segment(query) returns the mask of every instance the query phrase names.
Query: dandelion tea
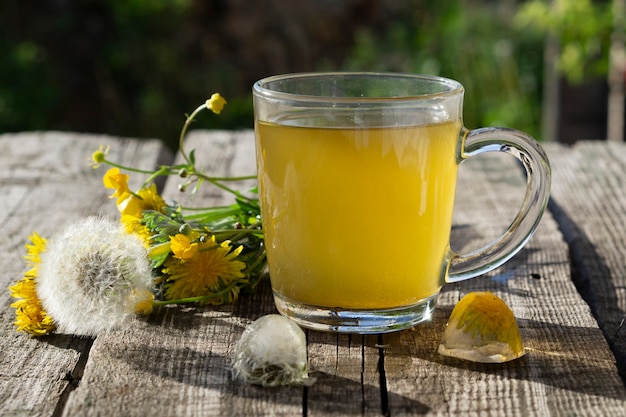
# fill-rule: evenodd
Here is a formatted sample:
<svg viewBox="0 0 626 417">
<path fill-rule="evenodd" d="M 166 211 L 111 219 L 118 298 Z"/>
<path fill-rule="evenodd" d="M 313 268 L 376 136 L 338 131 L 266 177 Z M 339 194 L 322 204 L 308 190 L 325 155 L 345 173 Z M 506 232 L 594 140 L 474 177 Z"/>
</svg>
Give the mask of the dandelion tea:
<svg viewBox="0 0 626 417">
<path fill-rule="evenodd" d="M 387 309 L 415 304 L 436 294 L 444 283 L 446 269 L 458 166 L 456 158 L 461 122 L 390 128 L 332 128 L 289 126 L 257 122 L 257 159 L 262 212 L 272 287 L 276 296 L 315 306 L 348 309 Z"/>
</svg>

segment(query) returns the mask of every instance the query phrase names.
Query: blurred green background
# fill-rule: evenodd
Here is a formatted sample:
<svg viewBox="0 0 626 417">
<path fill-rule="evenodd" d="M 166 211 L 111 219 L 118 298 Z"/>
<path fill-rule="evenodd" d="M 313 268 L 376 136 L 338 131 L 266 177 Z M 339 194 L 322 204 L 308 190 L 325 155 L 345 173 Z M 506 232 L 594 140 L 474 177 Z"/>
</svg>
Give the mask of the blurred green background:
<svg viewBox="0 0 626 417">
<path fill-rule="evenodd" d="M 0 7 L 0 133 L 29 130 L 65 130 L 162 139 L 174 149 L 185 116 L 217 90 L 230 102 L 221 116 L 203 116 L 194 126 L 204 128 L 237 129 L 252 128 L 251 86 L 257 79 L 278 73 L 325 70 L 358 70 L 414 72 L 440 75 L 456 79 L 466 86 L 465 124 L 470 128 L 493 125 L 519 128 L 543 140 L 542 117 L 546 35 L 556 34 L 571 57 L 561 52 L 559 82 L 574 86 L 597 81 L 603 89 L 610 28 L 607 2 L 584 0 L 411 0 L 401 1 L 367 0 L 108 0 L 2 0 Z M 556 3 L 566 3 L 565 10 L 546 12 Z"/>
</svg>

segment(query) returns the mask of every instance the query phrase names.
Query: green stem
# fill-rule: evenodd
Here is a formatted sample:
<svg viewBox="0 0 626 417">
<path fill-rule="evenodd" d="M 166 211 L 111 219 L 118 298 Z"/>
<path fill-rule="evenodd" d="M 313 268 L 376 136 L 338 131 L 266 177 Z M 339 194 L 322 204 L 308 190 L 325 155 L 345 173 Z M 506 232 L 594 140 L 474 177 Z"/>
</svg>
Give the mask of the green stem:
<svg viewBox="0 0 626 417">
<path fill-rule="evenodd" d="M 261 255 L 257 257 L 253 263 L 247 266 L 246 271 L 248 273 L 250 273 L 255 270 L 256 267 L 260 264 L 265 261 L 266 257 L 266 252 L 264 251 Z"/>
<path fill-rule="evenodd" d="M 215 293 L 203 296 L 191 297 L 175 300 L 169 300 L 153 301 L 153 306 L 155 307 L 176 304 L 182 304 L 193 303 L 212 299 L 220 297 L 226 294 L 232 290 L 240 281 L 234 281 L 223 289 Z"/>
<path fill-rule="evenodd" d="M 163 176 L 170 175 L 175 172 L 171 167 L 167 166 L 162 166 L 156 171 L 149 172 L 147 173 L 151 174 L 144 182 L 142 188 L 145 188 L 149 184 L 154 181 L 154 179 L 160 176 Z"/>
<path fill-rule="evenodd" d="M 219 188 L 232 194 L 236 196 L 241 196 L 239 192 L 226 186 L 222 184 L 218 181 L 201 173 L 196 173 L 197 176 L 209 182 Z M 249 199 L 247 197 L 243 196 L 240 197 L 242 197 L 246 199 Z"/>
<path fill-rule="evenodd" d="M 257 175 L 247 175 L 249 176 L 229 177 L 209 177 L 212 179 L 216 181 L 241 181 L 246 180 L 257 179 Z"/>
<path fill-rule="evenodd" d="M 180 134 L 179 141 L 179 151 L 185 160 L 189 165 L 193 165 L 189 157 L 184 149 L 184 140 L 189 126 L 194 119 L 196 115 L 206 107 L 206 102 L 196 108 L 192 113 L 192 114 L 187 117 Z"/>
<path fill-rule="evenodd" d="M 245 228 L 239 229 L 230 229 L 212 230 L 211 233 L 213 235 L 228 235 L 232 233 L 231 240 L 236 241 L 241 237 L 244 237 L 245 235 L 263 233 L 259 223 L 249 226 Z M 234 239 L 235 236 L 238 239 Z"/>
<path fill-rule="evenodd" d="M 170 175 L 175 171 L 171 167 L 167 166 L 162 166 L 156 171 L 143 170 L 141 169 L 125 166 L 114 162 L 107 159 L 103 159 L 102 163 L 114 167 L 128 171 L 145 175 L 150 175 L 143 183 L 142 188 L 144 188 L 153 181 L 156 177 Z"/>
<path fill-rule="evenodd" d="M 243 179 L 251 179 L 255 178 L 254 176 L 238 177 L 233 178 L 215 177 L 210 177 L 203 173 L 197 171 L 191 159 L 187 154 L 184 148 L 184 141 L 188 128 L 198 113 L 206 108 L 206 103 L 199 106 L 187 117 L 180 134 L 179 139 L 179 151 L 182 156 L 190 167 L 192 167 L 193 172 L 191 174 L 211 183 L 217 187 L 234 195 L 240 196 L 240 193 L 220 183 L 219 181 L 235 181 Z M 249 197 L 241 196 L 243 198 L 249 200 Z"/>
<path fill-rule="evenodd" d="M 153 171 L 143 170 L 126 166 L 116 163 L 106 159 L 103 159 L 101 163 L 106 164 L 112 167 L 114 167 L 132 172 L 143 174 L 152 174 L 155 172 Z"/>
</svg>

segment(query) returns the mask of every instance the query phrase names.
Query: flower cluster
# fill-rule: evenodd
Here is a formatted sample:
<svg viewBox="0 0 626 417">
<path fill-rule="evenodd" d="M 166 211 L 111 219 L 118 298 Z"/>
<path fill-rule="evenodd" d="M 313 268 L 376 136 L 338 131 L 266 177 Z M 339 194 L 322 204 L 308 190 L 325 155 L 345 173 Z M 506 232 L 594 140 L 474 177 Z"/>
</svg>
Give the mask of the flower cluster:
<svg viewBox="0 0 626 417">
<path fill-rule="evenodd" d="M 214 94 L 186 118 L 179 140 L 179 152 L 183 159 L 182 164 L 161 166 L 151 172 L 124 166 L 108 159 L 109 147 L 101 147 L 92 154 L 92 166 L 109 165 L 102 182 L 105 188 L 113 190 L 112 196 L 120 215 L 119 222 L 98 218 L 88 218 L 68 227 L 65 232 L 48 241 L 36 234 L 32 234 L 25 258 L 30 267 L 22 279 L 10 288 L 12 297 L 18 299 L 12 305 L 15 309 L 17 330 L 40 336 L 55 331 L 92 336 L 101 331 L 119 326 L 131 314 L 149 314 L 155 306 L 189 303 L 220 305 L 235 302 L 241 292 L 253 292 L 263 273 L 266 263 L 259 204 L 255 188 L 245 193 L 230 188 L 227 183 L 256 177 L 211 177 L 196 167 L 194 151 L 187 153 L 183 144 L 187 129 L 198 113 L 206 109 L 219 114 L 227 102 L 218 94 Z M 192 194 L 202 185 L 208 183 L 232 194 L 235 203 L 224 207 L 192 208 L 166 202 L 159 193 L 155 181 L 160 176 L 177 176 L 185 181 L 179 188 L 184 191 L 193 185 Z M 146 180 L 138 190 L 131 190 L 129 184 L 130 174 L 146 175 Z"/>
<path fill-rule="evenodd" d="M 144 185 L 136 192 L 130 192 L 128 185 L 129 175 L 120 173 L 119 167 L 112 167 L 106 173 L 103 180 L 105 187 L 115 190 L 110 198 L 115 198 L 121 221 L 127 231 L 141 237 L 148 252 L 154 271 L 159 299 L 156 304 L 196 302 L 202 304 L 220 304 L 234 302 L 242 289 L 254 288 L 265 266 L 265 259 L 258 202 L 255 198 L 248 198 L 237 192 L 235 203 L 228 207 L 215 207 L 198 210 L 190 210 L 175 204 L 166 204 L 157 192 L 155 184 Z M 174 167 L 179 171 L 184 168 L 187 177 L 198 176 L 205 180 L 215 181 L 199 173 L 193 165 Z"/>
<path fill-rule="evenodd" d="M 12 297 L 18 299 L 10 306 L 16 309 L 16 319 L 15 324 L 18 331 L 24 331 L 34 335 L 39 336 L 47 334 L 54 330 L 56 326 L 51 318 L 44 309 L 36 291 L 36 282 L 38 275 L 38 267 L 41 262 L 40 254 L 46 250 L 47 240 L 35 233 L 30 236 L 30 244 L 26 245 L 27 253 L 25 258 L 31 269 L 25 273 L 23 279 L 14 285 L 10 287 Z"/>
</svg>

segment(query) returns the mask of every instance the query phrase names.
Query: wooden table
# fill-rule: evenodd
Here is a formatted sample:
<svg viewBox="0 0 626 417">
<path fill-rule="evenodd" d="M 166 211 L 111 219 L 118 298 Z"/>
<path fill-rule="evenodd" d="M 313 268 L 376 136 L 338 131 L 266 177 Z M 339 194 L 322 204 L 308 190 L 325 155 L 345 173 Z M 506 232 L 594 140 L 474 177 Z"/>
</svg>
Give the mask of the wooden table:
<svg viewBox="0 0 626 417">
<path fill-rule="evenodd" d="M 217 308 L 163 307 L 146 319 L 134 320 L 128 328 L 104 333 L 93 339 L 58 334 L 38 339 L 14 332 L 14 314 L 7 286 L 19 279 L 26 268 L 22 259 L 28 235 L 34 231 L 48 237 L 79 217 L 96 214 L 118 215 L 101 181 L 105 169 L 93 170 L 87 161 L 100 144 L 111 146 L 110 159 L 148 169 L 173 158 L 158 140 L 139 140 L 55 132 L 33 132 L 0 135 L 0 272 L 0 374 L 0 416 L 198 416 L 263 415 L 272 416 L 379 415 L 626 416 L 626 390 L 619 374 L 626 375 L 626 326 L 622 326 L 626 308 L 626 145 L 603 142 L 582 142 L 571 148 L 556 144 L 546 144 L 554 172 L 552 200 L 538 231 L 526 247 L 506 265 L 480 278 L 444 287 L 433 321 L 407 331 L 378 336 L 340 335 L 308 331 L 308 356 L 318 382 L 309 387 L 260 388 L 233 381 L 229 372 L 233 349 L 246 325 L 262 315 L 275 312 L 268 282 L 264 281 L 255 295 L 242 298 L 237 304 Z M 517 361 L 494 365 L 471 363 L 440 356 L 436 352 L 447 319 L 455 303 L 468 291 L 494 291 L 510 306 L 517 318 L 528 355 Z M 453 243 L 454 249 L 475 248 L 499 234 L 512 219 L 525 184 L 519 169 L 507 156 L 486 156 L 462 164 L 458 190 Z M 196 148 L 198 158 L 216 174 L 254 174 L 253 133 L 194 131 L 189 138 L 189 148 Z M 163 193 L 166 198 L 180 198 L 175 177 L 164 183 Z M 208 190 L 197 198 L 200 203 L 216 203 L 223 197 Z M 134 176 L 136 186 L 144 179 Z"/>
</svg>

